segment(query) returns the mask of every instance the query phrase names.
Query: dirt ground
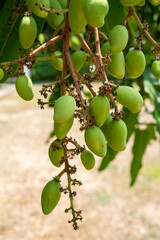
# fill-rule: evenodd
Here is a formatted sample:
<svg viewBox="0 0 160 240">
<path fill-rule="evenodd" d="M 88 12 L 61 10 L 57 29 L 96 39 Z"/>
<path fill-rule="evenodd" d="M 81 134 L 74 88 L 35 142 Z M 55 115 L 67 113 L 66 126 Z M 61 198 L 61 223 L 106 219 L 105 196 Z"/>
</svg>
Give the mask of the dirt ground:
<svg viewBox="0 0 160 240">
<path fill-rule="evenodd" d="M 69 207 L 69 203 L 68 196 L 63 194 L 58 205 L 50 215 L 46 216 L 42 214 L 40 203 L 41 192 L 45 184 L 55 176 L 61 169 L 55 168 L 48 159 L 48 147 L 50 143 L 46 143 L 49 133 L 52 129 L 52 124 L 53 110 L 46 107 L 44 110 L 40 110 L 36 103 L 36 98 L 31 102 L 26 102 L 20 99 L 12 88 L 8 95 L 0 93 L 0 202 L 0 240 L 73 240 L 149 240 L 160 240 L 160 155 L 158 142 L 152 142 L 146 152 L 143 161 L 143 168 L 134 187 L 129 189 L 129 172 L 131 160 L 131 154 L 132 138 L 130 141 L 126 150 L 118 155 L 115 161 L 104 171 L 100 173 L 97 170 L 101 159 L 97 157 L 95 170 L 90 171 L 86 171 L 78 158 L 71 161 L 77 165 L 78 171 L 74 176 L 83 182 L 82 187 L 76 187 L 77 195 L 75 199 L 75 205 L 77 210 L 82 209 L 83 220 L 78 231 L 72 230 L 72 226 L 66 222 L 71 218 L 70 213 L 64 213 L 65 208 Z M 77 138 L 79 142 L 83 144 L 83 134 L 79 133 L 77 124 L 75 123 L 69 135 Z M 66 176 L 63 176 L 62 181 L 64 187 L 66 184 Z M 40 86 L 35 87 L 36 96 Z"/>
</svg>

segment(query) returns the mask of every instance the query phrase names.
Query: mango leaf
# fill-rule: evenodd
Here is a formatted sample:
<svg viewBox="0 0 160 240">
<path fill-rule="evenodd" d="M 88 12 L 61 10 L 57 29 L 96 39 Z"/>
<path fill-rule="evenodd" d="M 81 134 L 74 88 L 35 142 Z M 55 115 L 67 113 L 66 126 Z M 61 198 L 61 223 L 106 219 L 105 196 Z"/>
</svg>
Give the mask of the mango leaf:
<svg viewBox="0 0 160 240">
<path fill-rule="evenodd" d="M 105 19 L 105 28 L 107 31 L 108 32 L 115 26 L 119 24 L 122 24 L 124 20 L 124 8 L 120 2 L 121 1 L 113 0 L 108 0 L 109 6 L 109 11 Z"/>
<path fill-rule="evenodd" d="M 4 62 L 8 62 L 19 58 L 19 54 L 18 49 L 21 48 L 21 47 L 19 39 L 19 25 L 22 18 L 22 17 L 18 11 L 22 11 L 27 10 L 24 8 L 26 0 L 19 1 L 15 0 L 12 1 L 8 0 L 6 1 L 2 1 L 0 10 L 0 64 Z M 35 19 L 37 23 L 38 33 L 41 31 L 43 25 L 45 20 L 34 16 Z M 9 76 L 13 75 L 17 68 L 17 64 L 13 64 L 15 65 L 10 69 L 10 75 L 5 72 L 5 76 L 3 80 L 1 83 L 5 82 L 8 78 Z M 22 50 L 21 55 L 24 56 L 27 52 L 26 50 Z"/>
<path fill-rule="evenodd" d="M 135 133 L 135 135 L 134 144 L 132 149 L 133 157 L 131 165 L 131 169 L 130 173 L 131 175 L 131 179 L 130 186 L 133 186 L 136 180 L 138 174 L 142 166 L 142 159 L 148 144 L 149 144 L 150 140 L 156 140 L 154 125 L 155 124 L 148 124 L 146 129 L 145 130 L 137 129 Z"/>
<path fill-rule="evenodd" d="M 127 143 L 134 130 L 135 126 L 137 123 L 137 118 L 138 114 L 134 114 L 129 111 L 128 109 L 124 108 L 124 111 L 125 113 L 122 119 L 126 124 L 127 128 Z M 115 151 L 107 144 L 107 153 L 105 157 L 103 158 L 100 166 L 98 170 L 101 171 L 108 167 L 109 163 L 115 159 L 115 157 L 118 153 L 119 152 Z"/>
<path fill-rule="evenodd" d="M 151 102 L 154 106 L 155 108 L 153 112 L 152 113 L 152 114 L 155 119 L 157 123 L 157 130 L 160 134 L 160 95 L 155 89 L 153 86 L 155 79 L 151 73 L 147 70 L 146 69 L 144 76 L 144 89 L 145 91 L 149 96 Z"/>
</svg>

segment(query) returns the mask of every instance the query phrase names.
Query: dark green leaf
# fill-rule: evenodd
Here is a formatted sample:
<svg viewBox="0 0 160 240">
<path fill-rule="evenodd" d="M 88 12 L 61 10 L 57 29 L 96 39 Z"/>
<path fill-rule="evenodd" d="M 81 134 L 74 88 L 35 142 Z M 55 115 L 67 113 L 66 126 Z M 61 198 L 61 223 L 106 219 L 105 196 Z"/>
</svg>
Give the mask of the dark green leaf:
<svg viewBox="0 0 160 240">
<path fill-rule="evenodd" d="M 114 160 L 115 157 L 118 152 L 117 152 L 114 150 L 107 144 L 107 153 L 105 157 L 103 158 L 100 166 L 98 170 L 101 171 L 108 167 L 109 163 L 113 160 Z"/>
</svg>

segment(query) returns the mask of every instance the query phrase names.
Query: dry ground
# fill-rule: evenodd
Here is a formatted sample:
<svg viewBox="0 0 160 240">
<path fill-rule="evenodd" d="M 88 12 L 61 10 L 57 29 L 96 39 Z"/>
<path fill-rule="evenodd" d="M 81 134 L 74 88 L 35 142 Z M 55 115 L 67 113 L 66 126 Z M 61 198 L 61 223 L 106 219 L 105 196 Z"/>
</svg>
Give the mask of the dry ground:
<svg viewBox="0 0 160 240">
<path fill-rule="evenodd" d="M 152 142 L 143 159 L 144 167 L 140 174 L 136 184 L 133 188 L 129 188 L 129 171 L 131 156 L 130 150 L 132 143 L 132 138 L 126 150 L 118 155 L 115 161 L 111 164 L 109 168 L 101 173 L 97 171 L 100 161 L 98 157 L 96 167 L 93 171 L 88 172 L 84 169 L 79 159 L 74 159 L 73 163 L 77 164 L 78 170 L 76 177 L 83 182 L 83 186 L 77 188 L 77 196 L 75 201 L 76 209 L 83 209 L 83 215 L 84 219 L 78 231 L 73 231 L 71 225 L 66 222 L 71 218 L 70 214 L 64 213 L 64 209 L 69 206 L 68 196 L 63 195 L 58 205 L 51 215 L 44 216 L 41 211 L 40 200 L 41 192 L 45 184 L 60 171 L 51 164 L 47 154 L 49 143 L 45 143 L 49 133 L 52 128 L 52 119 L 53 113 L 51 109 L 40 110 L 36 103 L 36 99 L 32 102 L 25 102 L 16 95 L 15 91 L 11 91 L 8 96 L 0 95 L 0 184 L 0 240 L 64 240 L 89 240 L 160 240 L 160 178 L 159 147 L 158 142 Z M 79 142 L 83 143 L 83 136 L 79 134 L 77 125 L 76 123 L 70 133 L 73 137 L 77 137 Z M 63 176 L 63 183 L 65 187 L 66 181 L 65 176 Z M 34 91 L 38 92 L 39 87 L 36 86 Z"/>
</svg>

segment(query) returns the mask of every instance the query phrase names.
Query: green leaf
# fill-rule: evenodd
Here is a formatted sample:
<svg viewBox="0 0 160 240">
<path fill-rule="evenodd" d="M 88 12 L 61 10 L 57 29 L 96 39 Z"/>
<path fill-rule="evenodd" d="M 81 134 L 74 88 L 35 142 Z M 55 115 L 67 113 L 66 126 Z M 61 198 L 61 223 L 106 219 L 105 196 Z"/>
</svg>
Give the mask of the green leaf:
<svg viewBox="0 0 160 240">
<path fill-rule="evenodd" d="M 117 152 L 114 150 L 107 144 L 107 154 L 106 155 L 102 160 L 100 167 L 99 167 L 98 171 L 101 171 L 108 167 L 109 163 L 113 160 L 114 160 L 115 157 L 118 152 Z"/>
<path fill-rule="evenodd" d="M 154 125 L 155 124 L 148 124 L 146 129 L 145 130 L 137 129 L 135 135 L 134 144 L 132 149 L 133 157 L 131 165 L 131 179 L 130 186 L 134 186 L 133 185 L 135 182 L 138 174 L 142 166 L 142 159 L 146 149 L 151 139 L 156 140 Z"/>
</svg>

